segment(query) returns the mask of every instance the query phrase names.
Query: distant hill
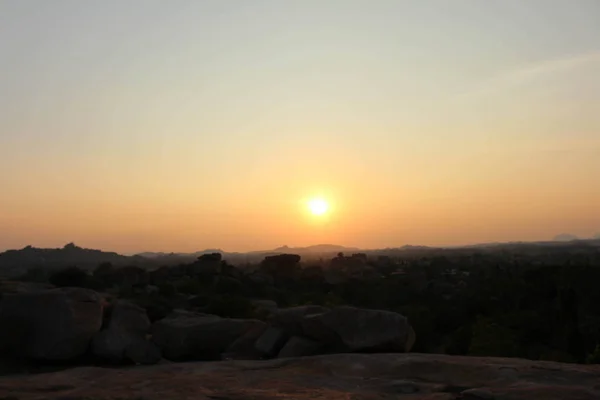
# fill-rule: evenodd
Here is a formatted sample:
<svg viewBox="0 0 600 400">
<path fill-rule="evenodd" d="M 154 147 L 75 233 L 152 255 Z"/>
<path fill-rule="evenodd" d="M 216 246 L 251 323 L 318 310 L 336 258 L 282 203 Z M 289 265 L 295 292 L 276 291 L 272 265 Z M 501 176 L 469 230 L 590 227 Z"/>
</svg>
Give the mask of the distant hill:
<svg viewBox="0 0 600 400">
<path fill-rule="evenodd" d="M 178 253 L 170 252 L 172 253 L 158 252 L 144 252 L 136 254 L 136 256 L 147 258 L 171 257 L 198 257 L 204 254 L 217 253 L 225 253 L 220 249 L 208 249 L 192 253 Z"/>
<path fill-rule="evenodd" d="M 90 271 L 102 263 L 108 262 L 115 266 L 133 265 L 151 269 L 161 266 L 175 265 L 189 262 L 204 254 L 217 252 L 222 254 L 223 258 L 234 265 L 256 264 L 268 256 L 286 253 L 300 254 L 303 261 L 332 258 L 339 252 L 350 254 L 360 252 L 372 256 L 415 257 L 474 252 L 516 251 L 535 254 L 568 248 L 579 249 L 593 247 L 600 247 L 600 236 L 596 239 L 573 239 L 573 235 L 564 234 L 556 237 L 561 240 L 536 242 L 483 243 L 465 246 L 443 247 L 411 246 L 409 245 L 395 248 L 375 249 L 362 249 L 330 244 L 322 244 L 304 247 L 295 247 L 283 246 L 275 249 L 242 253 L 238 252 L 225 252 L 219 249 L 207 249 L 191 253 L 179 253 L 147 252 L 129 256 L 98 250 L 81 248 L 71 243 L 62 248 L 44 249 L 28 246 L 19 250 L 10 250 L 0 254 L 0 276 L 16 277 L 24 274 L 28 269 L 37 267 L 53 269 L 76 266 Z"/>
<path fill-rule="evenodd" d="M 48 249 L 36 248 L 29 246 L 19 250 L 9 250 L 0 254 L 0 274 L 4 276 L 18 276 L 24 274 L 28 269 L 38 267 L 51 269 L 62 268 L 69 266 L 76 266 L 85 269 L 92 269 L 103 263 L 107 262 L 116 266 L 120 266 L 134 264 L 147 261 L 138 256 L 130 257 L 111 252 L 106 252 L 99 250 L 81 248 L 71 243 L 62 248 Z"/>
<path fill-rule="evenodd" d="M 296 247 L 282 246 L 275 249 L 254 251 L 244 253 L 236 252 L 226 252 L 220 249 L 208 249 L 196 252 L 188 253 L 162 253 L 148 252 L 136 254 L 138 256 L 168 264 L 172 264 L 180 262 L 187 262 L 204 254 L 215 253 L 221 253 L 224 259 L 233 263 L 253 263 L 261 261 L 264 257 L 272 255 L 287 253 L 291 253 L 301 255 L 305 260 L 307 259 L 332 256 L 340 252 L 349 253 L 362 251 L 358 248 L 329 244 L 320 244 L 306 247 Z"/>
<path fill-rule="evenodd" d="M 144 253 L 140 253 L 136 254 L 136 256 L 153 259 L 152 258 L 164 257 L 173 256 L 179 256 L 183 254 L 179 253 L 174 253 L 154 252 L 142 252 Z"/>
<path fill-rule="evenodd" d="M 566 242 L 571 241 L 578 240 L 580 239 L 576 236 L 571 234 L 565 233 L 557 235 L 553 239 L 553 241 L 559 241 Z"/>
<path fill-rule="evenodd" d="M 293 247 L 283 246 L 273 250 L 273 252 L 300 253 L 324 253 L 347 252 L 360 251 L 360 248 L 347 247 L 338 245 L 328 244 L 319 244 L 306 247 Z"/>
</svg>

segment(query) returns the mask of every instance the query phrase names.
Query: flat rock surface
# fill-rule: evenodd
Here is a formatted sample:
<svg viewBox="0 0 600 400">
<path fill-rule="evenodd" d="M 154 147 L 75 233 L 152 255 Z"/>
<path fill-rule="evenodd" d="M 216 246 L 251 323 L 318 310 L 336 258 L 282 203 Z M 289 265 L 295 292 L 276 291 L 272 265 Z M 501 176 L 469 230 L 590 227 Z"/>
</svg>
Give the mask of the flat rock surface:
<svg viewBox="0 0 600 400">
<path fill-rule="evenodd" d="M 25 376 L 9 376 L 0 378 L 0 399 L 22 400 L 39 399 L 72 400 L 164 400 L 170 399 L 199 400 L 341 399 L 348 400 L 370 399 L 503 400 L 600 400 L 600 366 L 590 366 L 498 358 L 486 358 L 415 354 L 338 354 L 321 356 L 260 361 L 239 361 L 176 363 L 121 369 L 109 369 L 92 367 L 78 368 L 51 373 Z"/>
</svg>

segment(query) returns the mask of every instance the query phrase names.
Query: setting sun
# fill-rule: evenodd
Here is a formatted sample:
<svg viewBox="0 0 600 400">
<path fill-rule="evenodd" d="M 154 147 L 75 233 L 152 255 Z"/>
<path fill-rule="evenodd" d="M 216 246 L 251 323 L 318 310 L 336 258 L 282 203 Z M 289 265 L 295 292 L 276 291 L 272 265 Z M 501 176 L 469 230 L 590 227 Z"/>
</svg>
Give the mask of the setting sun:
<svg viewBox="0 0 600 400">
<path fill-rule="evenodd" d="M 326 214 L 329 208 L 327 201 L 321 198 L 315 198 L 308 201 L 308 207 L 310 211 L 313 215 L 321 215 Z"/>
</svg>

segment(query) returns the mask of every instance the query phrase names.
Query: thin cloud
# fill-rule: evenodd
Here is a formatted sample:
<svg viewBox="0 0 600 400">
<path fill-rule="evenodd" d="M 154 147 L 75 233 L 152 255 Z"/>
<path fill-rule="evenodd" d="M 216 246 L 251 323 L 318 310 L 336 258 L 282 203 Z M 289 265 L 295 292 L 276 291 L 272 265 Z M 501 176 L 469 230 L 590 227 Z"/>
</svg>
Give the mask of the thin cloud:
<svg viewBox="0 0 600 400">
<path fill-rule="evenodd" d="M 482 82 L 474 88 L 458 95 L 457 98 L 472 98 L 492 94 L 499 91 L 512 89 L 526 85 L 534 81 L 554 76 L 555 74 L 591 64 L 600 63 L 600 52 L 595 52 L 591 53 L 585 53 L 563 58 L 546 60 L 514 69 Z"/>
</svg>

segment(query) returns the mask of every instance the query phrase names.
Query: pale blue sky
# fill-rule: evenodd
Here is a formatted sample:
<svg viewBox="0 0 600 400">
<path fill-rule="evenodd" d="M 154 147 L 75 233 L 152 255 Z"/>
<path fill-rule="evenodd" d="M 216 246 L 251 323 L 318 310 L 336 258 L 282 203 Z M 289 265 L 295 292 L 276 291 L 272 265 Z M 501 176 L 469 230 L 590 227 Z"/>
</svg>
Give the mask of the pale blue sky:
<svg viewBox="0 0 600 400">
<path fill-rule="evenodd" d="M 237 0 L 120 0 L 0 0 L 0 221 L 0 249 L 28 244 L 59 245 L 65 240 L 122 250 L 182 250 L 216 246 L 242 250 L 286 244 L 299 245 L 325 241 L 374 247 L 408 243 L 449 244 L 493 240 L 543 239 L 565 231 L 587 236 L 600 229 L 600 2 L 596 0 L 418 0 Z M 328 195 L 339 211 L 327 227 L 307 225 L 296 211 L 298 201 L 319 192 Z"/>
</svg>

